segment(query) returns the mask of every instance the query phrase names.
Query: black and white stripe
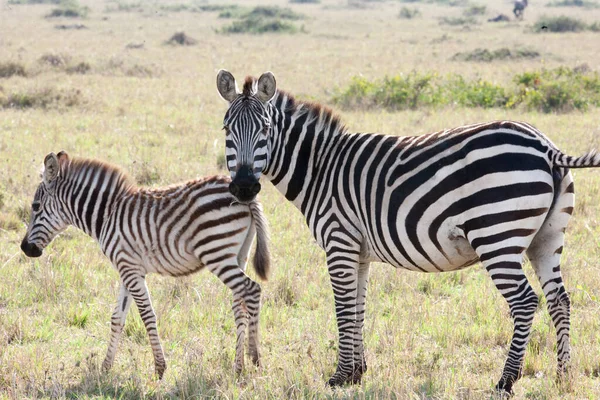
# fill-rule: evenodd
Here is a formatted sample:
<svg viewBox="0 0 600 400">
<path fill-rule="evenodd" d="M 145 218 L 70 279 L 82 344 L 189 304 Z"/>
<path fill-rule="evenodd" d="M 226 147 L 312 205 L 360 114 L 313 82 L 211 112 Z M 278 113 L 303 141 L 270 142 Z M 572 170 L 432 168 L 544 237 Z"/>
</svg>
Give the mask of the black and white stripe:
<svg viewBox="0 0 600 400">
<path fill-rule="evenodd" d="M 558 336 L 558 371 L 562 376 L 569 360 L 569 298 L 564 288 L 560 271 L 560 260 L 566 227 L 574 205 L 574 185 L 568 168 L 600 166 L 600 156 L 591 153 L 578 159 L 564 155 L 538 130 L 524 122 L 500 121 L 460 127 L 422 136 L 402 137 L 362 133 L 349 133 L 332 112 L 316 104 L 299 102 L 283 91 L 276 91 L 273 74 L 265 72 L 258 81 L 247 77 L 242 94 L 227 92 L 221 82 L 235 80 L 227 71 L 221 71 L 217 82 L 220 94 L 231 104 L 223 119 L 233 143 L 240 150 L 236 137 L 250 135 L 257 137 L 268 129 L 267 164 L 262 172 L 304 215 L 310 229 L 320 246 L 325 250 L 335 298 L 339 337 L 338 369 L 328 382 L 332 385 L 359 382 L 366 369 L 362 337 L 369 266 L 370 261 L 388 262 L 396 267 L 425 272 L 437 272 L 461 269 L 480 261 L 508 303 L 514 322 L 514 334 L 498 389 L 509 391 L 519 376 L 538 298 L 529 284 L 522 268 L 523 256 L 527 254 L 542 285 Z M 229 170 L 240 168 L 237 159 L 229 159 Z M 258 121 L 270 120 L 268 127 Z"/>
<path fill-rule="evenodd" d="M 160 379 L 167 368 L 157 329 L 156 318 L 145 281 L 146 274 L 153 272 L 163 275 L 182 276 L 194 273 L 205 267 L 217 276 L 233 292 L 233 309 L 237 332 L 235 368 L 239 373 L 243 366 L 245 332 L 248 328 L 249 352 L 254 364 L 259 364 L 258 327 L 261 287 L 244 273 L 252 241 L 257 237 L 254 267 L 259 277 L 266 280 L 269 267 L 268 232 L 261 205 L 256 200 L 242 205 L 228 192 L 230 178 L 219 176 L 190 181 L 162 189 L 137 188 L 130 178 L 118 168 L 95 160 L 83 159 L 70 159 L 65 152 L 57 154 L 51 153 L 45 159 L 44 179 L 36 191 L 32 205 L 32 218 L 20 248 L 29 256 L 37 258 L 56 235 L 70 225 L 76 226 L 97 240 L 106 254 L 120 274 L 120 290 L 117 304 L 111 319 L 111 337 L 103 367 L 107 370 L 112 367 L 118 343 L 132 299 L 136 304 L 148 333 L 154 356 L 156 371 Z"/>
</svg>

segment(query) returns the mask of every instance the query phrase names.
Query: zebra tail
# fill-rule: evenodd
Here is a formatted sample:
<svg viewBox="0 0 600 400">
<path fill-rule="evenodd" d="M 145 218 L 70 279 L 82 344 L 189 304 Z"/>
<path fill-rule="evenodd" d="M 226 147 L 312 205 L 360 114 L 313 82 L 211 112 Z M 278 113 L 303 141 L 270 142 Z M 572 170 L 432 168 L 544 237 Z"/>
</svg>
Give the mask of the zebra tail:
<svg viewBox="0 0 600 400">
<path fill-rule="evenodd" d="M 600 154 L 596 150 L 592 150 L 585 154 L 579 157 L 575 157 L 567 155 L 557 150 L 553 154 L 553 163 L 555 166 L 571 168 L 579 168 L 600 167 Z"/>
<path fill-rule="evenodd" d="M 262 205 L 255 201 L 249 204 L 257 235 L 256 249 L 253 261 L 254 268 L 258 276 L 263 280 L 267 281 L 270 268 L 270 251 L 268 245 L 270 238 L 267 220 L 264 215 Z"/>
</svg>

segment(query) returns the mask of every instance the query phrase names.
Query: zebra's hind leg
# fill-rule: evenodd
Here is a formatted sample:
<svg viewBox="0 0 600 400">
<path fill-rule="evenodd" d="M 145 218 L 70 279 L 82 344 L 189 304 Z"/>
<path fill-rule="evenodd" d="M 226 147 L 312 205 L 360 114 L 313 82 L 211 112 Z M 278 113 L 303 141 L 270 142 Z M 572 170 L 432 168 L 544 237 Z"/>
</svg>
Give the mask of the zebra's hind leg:
<svg viewBox="0 0 600 400">
<path fill-rule="evenodd" d="M 124 285 L 134 300 L 138 308 L 139 313 L 146 328 L 153 353 L 155 365 L 155 371 L 159 379 L 163 379 L 162 378 L 166 369 L 166 362 L 158 333 L 156 316 L 154 311 L 146 284 L 144 276 L 134 275 L 122 277 Z M 121 268 L 120 270 L 126 270 L 126 268 Z"/>
<path fill-rule="evenodd" d="M 488 260 L 483 257 L 487 255 L 480 256 L 483 264 L 490 275 L 495 285 L 508 303 L 514 326 L 513 334 L 508 354 L 501 377 L 496 386 L 497 390 L 512 393 L 512 386 L 520 376 L 526 348 L 530 337 L 530 333 L 534 315 L 538 305 L 538 297 L 530 285 L 522 268 L 521 262 L 523 249 L 519 247 L 521 254 L 511 254 L 512 246 L 501 250 L 504 255 Z"/>
<path fill-rule="evenodd" d="M 556 331 L 557 339 L 557 379 L 562 379 L 566 374 L 570 358 L 570 300 L 563 283 L 560 268 L 560 263 L 564 240 L 564 233 L 574 207 L 574 189 L 572 177 L 569 173 L 565 173 L 559 188 L 559 194 L 552 209 L 542 227 L 535 237 L 527 251 L 528 257 L 534 269 L 546 297 L 548 309 Z"/>
<path fill-rule="evenodd" d="M 112 367 L 120 338 L 131 303 L 130 295 L 122 282 L 121 281 L 117 304 L 112 315 L 111 322 L 111 332 L 110 339 L 106 356 L 102 366 L 104 371 L 108 371 Z"/>
<path fill-rule="evenodd" d="M 356 311 L 356 316 L 354 337 L 353 372 L 348 378 L 346 383 L 355 384 L 360 384 L 362 376 L 367 370 L 367 365 L 364 353 L 363 331 L 366 308 L 366 299 L 370 264 L 368 263 L 360 263 L 358 273 Z"/>
<path fill-rule="evenodd" d="M 251 355 L 255 364 L 259 364 L 260 358 L 258 350 L 258 321 L 260 305 L 260 286 L 249 278 L 239 267 L 237 258 L 234 256 L 225 258 L 220 257 L 218 262 L 207 263 L 207 268 L 219 278 L 233 293 L 233 310 L 236 327 L 236 352 L 234 366 L 236 373 L 242 373 L 244 362 L 244 346 L 246 330 L 249 327 L 249 347 Z M 248 323 L 249 316 L 252 320 L 250 328 Z"/>
</svg>

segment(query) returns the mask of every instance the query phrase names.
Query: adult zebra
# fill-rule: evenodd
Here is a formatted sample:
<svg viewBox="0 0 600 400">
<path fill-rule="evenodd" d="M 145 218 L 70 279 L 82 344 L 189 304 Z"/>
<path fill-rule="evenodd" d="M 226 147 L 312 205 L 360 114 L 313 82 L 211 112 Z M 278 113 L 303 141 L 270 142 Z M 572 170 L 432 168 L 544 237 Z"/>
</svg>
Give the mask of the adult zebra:
<svg viewBox="0 0 600 400">
<path fill-rule="evenodd" d="M 119 168 L 96 160 L 71 158 L 64 152 L 57 154 L 51 153 L 45 157 L 43 179 L 34 195 L 31 220 L 20 248 L 28 257 L 39 257 L 56 235 L 70 225 L 76 226 L 98 241 L 104 254 L 110 259 L 120 276 L 120 290 L 117 304 L 111 319 L 111 336 L 103 367 L 106 371 L 112 367 L 118 343 L 132 299 L 136 304 L 147 331 L 153 352 L 156 372 L 160 380 L 166 368 L 166 364 L 157 329 L 156 318 L 145 281 L 146 274 L 154 272 L 162 275 L 183 276 L 194 273 L 206 267 L 233 291 L 233 309 L 237 333 L 235 371 L 241 372 L 244 362 L 244 342 L 246 327 L 249 332 L 249 352 L 255 365 L 259 365 L 258 328 L 261 287 L 244 274 L 248 252 L 256 233 L 257 239 L 254 267 L 259 277 L 265 280 L 269 269 L 268 230 L 260 203 L 253 201 L 246 204 L 237 203 L 228 190 L 230 181 L 228 177 L 218 176 L 195 180 L 161 189 L 140 188 Z"/>
<path fill-rule="evenodd" d="M 250 201 L 260 190 L 259 178 L 262 174 L 302 212 L 312 233 L 325 252 L 334 295 L 339 336 L 338 367 L 328 383 L 333 386 L 359 382 L 366 369 L 362 335 L 370 261 L 386 262 L 396 267 L 425 272 L 454 271 L 481 261 L 498 289 L 507 300 L 514 323 L 514 333 L 502 375 L 496 387 L 509 392 L 519 376 L 538 298 L 530 286 L 522 269 L 523 254 L 527 254 L 541 283 L 557 333 L 558 373 L 563 375 L 570 357 L 569 336 L 570 301 L 564 287 L 559 268 L 565 229 L 574 205 L 574 184 L 568 168 L 600 166 L 600 156 L 590 153 L 577 159 L 563 154 L 538 130 L 526 123 L 502 121 L 466 126 L 415 137 L 401 137 L 362 133 L 350 134 L 330 110 L 319 105 L 297 101 L 288 93 L 276 89 L 275 77 L 269 71 L 256 80 L 248 76 L 239 94 L 234 77 L 222 69 L 217 76 L 217 91 L 230 104 L 224 118 L 227 166 L 233 179 L 229 190 L 241 201 Z"/>
</svg>

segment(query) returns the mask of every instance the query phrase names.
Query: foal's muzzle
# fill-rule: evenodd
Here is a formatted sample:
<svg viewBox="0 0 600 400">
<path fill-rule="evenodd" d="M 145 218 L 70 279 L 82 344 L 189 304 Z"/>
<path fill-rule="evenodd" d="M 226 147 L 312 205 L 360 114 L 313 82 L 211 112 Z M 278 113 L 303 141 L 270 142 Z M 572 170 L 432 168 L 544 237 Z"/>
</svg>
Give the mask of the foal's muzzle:
<svg viewBox="0 0 600 400">
<path fill-rule="evenodd" d="M 257 178 L 255 177 L 251 168 L 243 165 L 238 171 L 229 186 L 230 193 L 242 202 L 247 202 L 253 200 L 260 191 L 261 190 L 261 186 Z"/>
<path fill-rule="evenodd" d="M 43 251 L 34 244 L 33 243 L 29 243 L 26 238 L 24 238 L 21 243 L 20 249 L 24 252 L 26 256 L 31 257 L 39 257 L 41 256 Z"/>
</svg>

